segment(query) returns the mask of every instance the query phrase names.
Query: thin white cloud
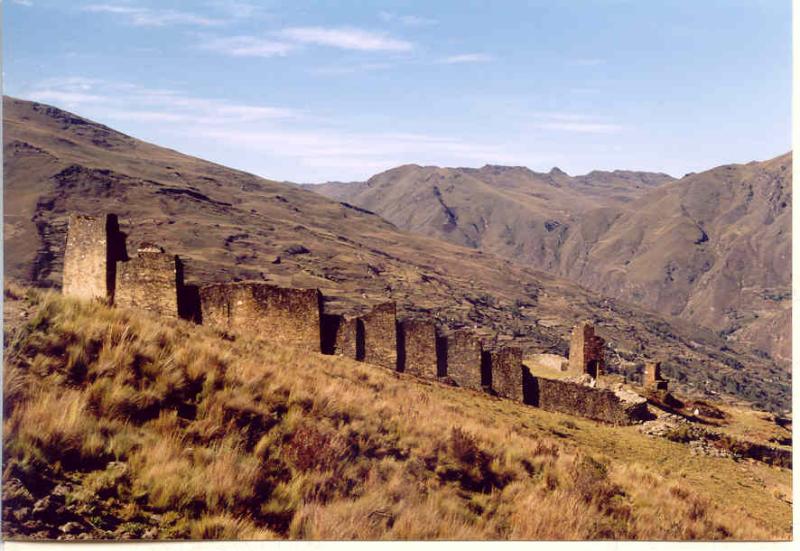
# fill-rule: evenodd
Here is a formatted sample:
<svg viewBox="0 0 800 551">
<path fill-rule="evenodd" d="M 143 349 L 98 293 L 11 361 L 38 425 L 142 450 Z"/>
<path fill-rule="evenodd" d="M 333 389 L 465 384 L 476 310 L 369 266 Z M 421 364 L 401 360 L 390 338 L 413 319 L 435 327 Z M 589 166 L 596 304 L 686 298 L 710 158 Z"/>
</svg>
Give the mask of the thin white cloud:
<svg viewBox="0 0 800 551">
<path fill-rule="evenodd" d="M 52 103 L 67 109 L 86 110 L 85 116 L 97 116 L 115 120 L 195 123 L 207 125 L 222 125 L 255 123 L 271 120 L 298 117 L 299 113 L 291 109 L 280 107 L 243 104 L 214 99 L 192 97 L 170 90 L 140 87 L 136 85 L 75 77 L 59 79 L 46 79 L 23 96 L 35 101 Z"/>
<path fill-rule="evenodd" d="M 199 48 L 237 57 L 266 57 L 284 56 L 292 50 L 294 46 L 288 43 L 251 36 L 232 36 L 228 37 L 214 38 L 200 44 Z"/>
<path fill-rule="evenodd" d="M 279 35 L 284 38 L 298 43 L 318 45 L 350 50 L 373 51 L 392 51 L 399 52 L 413 50 L 413 44 L 384 34 L 351 27 L 332 28 L 328 27 L 291 27 L 281 30 Z"/>
<path fill-rule="evenodd" d="M 466 54 L 462 54 L 445 57 L 439 60 L 440 63 L 449 64 L 474 63 L 479 63 L 492 61 L 493 57 L 484 53 L 468 53 Z"/>
<path fill-rule="evenodd" d="M 327 76 L 332 76 L 347 75 L 387 69 L 394 65 L 390 63 L 360 63 L 362 64 L 342 65 L 332 65 L 319 67 L 311 69 L 309 72 L 316 75 Z"/>
<path fill-rule="evenodd" d="M 154 9 L 127 4 L 116 4 L 105 3 L 101 4 L 90 4 L 82 8 L 85 12 L 117 15 L 129 24 L 142 27 L 160 27 L 172 25 L 183 25 L 207 27 L 222 24 L 222 20 L 202 16 L 187 12 L 168 9 Z"/>
<path fill-rule="evenodd" d="M 13 3 L 16 4 L 27 7 L 29 7 L 33 6 L 33 1 L 31 0 L 13 0 Z"/>
<path fill-rule="evenodd" d="M 415 15 L 403 14 L 398 14 L 393 12 L 381 11 L 379 14 L 380 19 L 386 22 L 391 23 L 396 22 L 406 26 L 417 27 L 435 25 L 439 22 L 434 19 Z"/>
</svg>

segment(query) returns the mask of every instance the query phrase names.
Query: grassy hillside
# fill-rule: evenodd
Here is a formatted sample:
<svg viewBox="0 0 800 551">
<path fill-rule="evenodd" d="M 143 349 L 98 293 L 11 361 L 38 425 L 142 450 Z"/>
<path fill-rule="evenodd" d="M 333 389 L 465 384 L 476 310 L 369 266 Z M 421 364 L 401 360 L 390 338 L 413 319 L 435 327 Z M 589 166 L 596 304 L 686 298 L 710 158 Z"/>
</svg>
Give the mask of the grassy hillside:
<svg viewBox="0 0 800 551">
<path fill-rule="evenodd" d="M 689 454 L 687 447 L 667 440 L 646 438 L 634 427 L 611 427 L 409 377 L 341 358 L 302 353 L 253 338 L 222 334 L 183 322 L 162 322 L 146 315 L 65 299 L 50 292 L 7 290 L 7 316 L 13 327 L 6 337 L 3 530 L 10 537 L 284 538 L 663 539 L 785 539 L 791 536 L 790 470 Z"/>
</svg>

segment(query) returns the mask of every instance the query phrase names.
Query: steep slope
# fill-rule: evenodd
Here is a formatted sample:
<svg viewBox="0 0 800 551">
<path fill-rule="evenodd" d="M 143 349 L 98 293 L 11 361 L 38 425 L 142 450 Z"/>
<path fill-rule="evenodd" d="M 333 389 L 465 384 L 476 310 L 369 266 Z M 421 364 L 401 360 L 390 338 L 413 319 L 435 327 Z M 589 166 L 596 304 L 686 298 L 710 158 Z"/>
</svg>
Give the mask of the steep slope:
<svg viewBox="0 0 800 551">
<path fill-rule="evenodd" d="M 6 275 L 43 286 L 59 286 L 66 221 L 69 212 L 117 212 L 123 223 L 123 230 L 143 241 L 155 242 L 185 258 L 187 280 L 197 282 L 226 281 L 236 278 L 265 279 L 284 284 L 319 287 L 326 295 L 328 309 L 354 308 L 389 297 L 397 301 L 401 313 L 429 311 L 445 326 L 477 326 L 486 333 L 511 336 L 529 352 L 566 352 L 569 330 L 578 319 L 592 319 L 612 347 L 611 368 L 634 375 L 645 357 L 660 356 L 666 360 L 665 371 L 687 390 L 734 394 L 774 410 L 788 407 L 789 385 L 785 369 L 735 346 L 725 350 L 725 340 L 680 320 L 668 320 L 621 302 L 605 299 L 574 284 L 506 260 L 438 240 L 404 232 L 375 215 L 331 200 L 293 185 L 274 182 L 133 139 L 101 125 L 45 105 L 4 98 Z"/>
<path fill-rule="evenodd" d="M 633 301 L 655 311 L 688 319 L 758 349 L 787 365 L 790 357 L 789 321 L 791 153 L 766 162 L 724 166 L 675 181 L 664 175 L 621 171 L 591 173 L 573 178 L 556 169 L 545 175 L 514 167 L 485 167 L 480 170 L 406 166 L 382 173 L 364 183 L 324 184 L 311 189 L 373 211 L 399 227 L 506 257 L 571 279 L 607 295 Z"/>
<path fill-rule="evenodd" d="M 5 538 L 48 539 L 280 539 L 786 539 L 791 537 L 791 470 L 691 453 L 687 444 L 646 436 L 636 427 L 613 427 L 407 376 L 343 358 L 302 352 L 259 338 L 225 335 L 182 321 L 156 319 L 146 314 L 66 299 L 56 294 L 6 291 L 7 301 L 30 316 L 7 334 L 4 413 L 3 530 Z"/>
</svg>

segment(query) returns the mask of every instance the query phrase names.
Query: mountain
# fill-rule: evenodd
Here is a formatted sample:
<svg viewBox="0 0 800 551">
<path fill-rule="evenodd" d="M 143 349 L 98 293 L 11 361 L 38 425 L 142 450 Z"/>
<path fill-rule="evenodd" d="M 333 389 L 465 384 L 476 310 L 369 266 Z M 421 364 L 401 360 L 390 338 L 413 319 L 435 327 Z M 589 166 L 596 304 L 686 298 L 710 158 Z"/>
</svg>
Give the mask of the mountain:
<svg viewBox="0 0 800 551">
<path fill-rule="evenodd" d="M 362 183 L 322 184 L 308 189 L 375 212 L 401 228 L 508 258 L 570 279 L 608 296 L 635 302 L 657 312 L 687 319 L 727 336 L 730 341 L 741 342 L 788 365 L 790 358 L 790 247 L 791 153 L 768 161 L 724 166 L 677 180 L 662 174 L 620 171 L 598 172 L 572 178 L 557 168 L 544 175 L 524 168 L 488 166 L 478 169 L 403 166 L 381 173 Z"/>
<path fill-rule="evenodd" d="M 775 411 L 789 407 L 790 387 L 788 369 L 686 321 L 655 315 L 623 301 L 606 298 L 569 281 L 504 258 L 405 231 L 360 207 L 343 204 L 294 185 L 272 181 L 149 144 L 55 107 L 5 97 L 4 101 L 5 271 L 7 277 L 50 288 L 60 286 L 66 219 L 70 212 L 98 213 L 113 212 L 120 216 L 123 231 L 144 241 L 157 243 L 185 259 L 187 281 L 198 283 L 244 279 L 263 279 L 282 284 L 319 287 L 326 296 L 326 310 L 357 308 L 388 298 L 396 300 L 401 313 L 429 311 L 444 325 L 477 327 L 489 337 L 495 333 L 511 337 L 529 353 L 550 352 L 566 354 L 570 330 L 578 320 L 590 319 L 610 345 L 610 369 L 633 376 L 647 357 L 662 357 L 665 373 L 687 392 L 730 394 Z M 530 193 L 532 202 L 541 200 Z"/>
</svg>

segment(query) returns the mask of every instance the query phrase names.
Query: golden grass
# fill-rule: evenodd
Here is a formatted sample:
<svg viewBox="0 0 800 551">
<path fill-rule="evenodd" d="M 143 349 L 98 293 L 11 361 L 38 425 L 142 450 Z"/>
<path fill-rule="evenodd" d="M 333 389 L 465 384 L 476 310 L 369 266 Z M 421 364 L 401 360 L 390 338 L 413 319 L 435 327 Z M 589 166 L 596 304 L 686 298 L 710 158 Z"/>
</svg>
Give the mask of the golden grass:
<svg viewBox="0 0 800 551">
<path fill-rule="evenodd" d="M 139 534 L 154 526 L 159 538 L 268 539 L 784 539 L 791 536 L 791 509 L 773 490 L 790 487 L 790 471 L 690 456 L 684 445 L 644 437 L 633 428 L 614 428 L 424 381 L 344 359 L 304 353 L 248 337 L 226 339 L 209 329 L 69 300 L 50 294 L 32 294 L 26 299 L 35 312 L 17 334 L 10 336 L 5 385 L 6 404 L 4 480 L 70 480 L 74 491 L 67 499 L 99 529 L 95 535 L 113 537 L 124 526 Z M 742 485 L 755 474 L 766 486 Z M 709 480 L 709 472 L 726 477 Z M 11 524 L 11 535 L 23 533 Z"/>
</svg>

